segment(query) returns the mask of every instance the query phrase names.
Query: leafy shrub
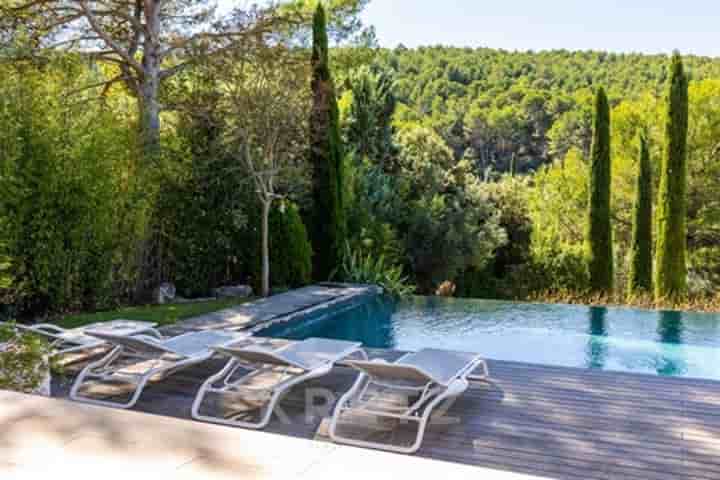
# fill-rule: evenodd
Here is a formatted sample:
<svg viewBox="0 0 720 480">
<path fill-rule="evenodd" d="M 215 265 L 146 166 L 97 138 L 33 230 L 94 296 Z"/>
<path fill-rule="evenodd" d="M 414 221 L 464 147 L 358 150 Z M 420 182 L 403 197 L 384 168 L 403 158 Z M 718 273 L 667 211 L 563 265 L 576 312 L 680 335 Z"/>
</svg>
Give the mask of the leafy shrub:
<svg viewBox="0 0 720 480">
<path fill-rule="evenodd" d="M 0 389 L 10 390 L 28 393 L 35 391 L 45 379 L 51 365 L 49 360 L 50 354 L 50 349 L 47 343 L 35 335 L 18 332 L 12 324 L 2 324 L 0 328 Z"/>
<path fill-rule="evenodd" d="M 352 251 L 347 243 L 342 265 L 341 276 L 343 280 L 354 283 L 378 285 L 388 294 L 395 297 L 403 297 L 411 295 L 416 289 L 408 283 L 408 279 L 403 275 L 401 267 L 389 264 L 383 255 L 377 257 L 370 253 L 364 253 L 360 250 Z"/>
<path fill-rule="evenodd" d="M 583 248 L 579 246 L 560 248 L 548 248 L 538 252 L 533 252 L 532 275 L 536 291 L 549 290 L 572 290 L 582 292 L 589 288 L 589 278 Z"/>
<path fill-rule="evenodd" d="M 74 83 L 84 82 L 81 65 L 69 58 L 43 67 L 30 67 L 16 70 L 2 65 L 3 83 L 0 88 L 0 147 L 3 151 L 0 166 L 0 278 L 0 302 L 16 304 L 22 314 L 106 306 L 115 286 L 123 281 L 118 272 L 130 261 L 115 255 L 128 245 L 137 245 L 137 237 L 125 234 L 129 212 L 135 219 L 141 215 L 134 184 L 141 175 L 136 170 L 134 151 L 134 129 L 127 123 L 118 121 L 119 110 L 63 95 Z"/>
</svg>

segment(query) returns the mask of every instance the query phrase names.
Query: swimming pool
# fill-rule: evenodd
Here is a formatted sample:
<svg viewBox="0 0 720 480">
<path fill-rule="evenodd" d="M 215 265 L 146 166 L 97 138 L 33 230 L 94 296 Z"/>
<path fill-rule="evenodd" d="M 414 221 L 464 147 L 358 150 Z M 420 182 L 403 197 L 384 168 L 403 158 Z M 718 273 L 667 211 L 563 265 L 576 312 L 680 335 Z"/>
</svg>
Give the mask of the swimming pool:
<svg viewBox="0 0 720 480">
<path fill-rule="evenodd" d="M 354 308 L 321 316 L 302 318 L 286 324 L 278 324 L 261 331 L 260 335 L 294 339 L 317 337 L 359 341 L 372 348 L 391 348 L 401 350 L 415 350 L 425 347 L 431 347 L 480 352 L 487 358 L 551 365 L 701 378 L 720 380 L 720 315 L 682 312 L 661 312 L 629 309 L 519 303 L 484 300 L 452 299 L 433 297 L 415 297 L 396 303 L 387 299 L 375 298 Z"/>
</svg>

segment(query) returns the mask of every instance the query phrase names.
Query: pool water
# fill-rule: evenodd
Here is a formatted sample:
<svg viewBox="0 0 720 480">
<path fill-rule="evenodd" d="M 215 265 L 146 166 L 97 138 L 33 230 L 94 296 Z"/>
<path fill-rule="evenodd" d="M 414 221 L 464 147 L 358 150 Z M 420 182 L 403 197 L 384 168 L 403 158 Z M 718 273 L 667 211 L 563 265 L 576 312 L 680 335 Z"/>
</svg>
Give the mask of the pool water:
<svg viewBox="0 0 720 480">
<path fill-rule="evenodd" d="M 444 348 L 482 353 L 486 358 L 541 364 L 701 378 L 720 380 L 720 315 L 682 312 L 664 312 L 629 309 L 519 303 L 484 300 L 452 299 L 433 297 L 414 297 L 397 303 L 387 299 L 375 298 L 355 308 L 315 317 L 309 317 L 269 327 L 259 334 L 291 339 L 318 337 L 358 341 L 371 348 L 388 348 L 411 351 L 426 347 Z"/>
</svg>

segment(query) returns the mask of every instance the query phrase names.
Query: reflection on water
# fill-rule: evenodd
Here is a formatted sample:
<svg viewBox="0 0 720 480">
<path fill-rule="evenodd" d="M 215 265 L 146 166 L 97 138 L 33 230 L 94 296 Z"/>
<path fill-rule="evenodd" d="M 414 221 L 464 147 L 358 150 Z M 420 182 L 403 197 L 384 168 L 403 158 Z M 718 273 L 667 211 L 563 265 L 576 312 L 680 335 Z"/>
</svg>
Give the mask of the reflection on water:
<svg viewBox="0 0 720 480">
<path fill-rule="evenodd" d="M 587 364 L 588 368 L 593 368 L 604 369 L 606 358 L 608 354 L 608 346 L 606 337 L 608 335 L 606 322 L 607 314 L 607 308 L 590 307 L 589 312 L 589 335 L 587 351 Z"/>
<path fill-rule="evenodd" d="M 659 313 L 658 327 L 657 329 L 662 348 L 662 352 L 657 365 L 657 374 L 673 376 L 684 373 L 687 369 L 684 359 L 676 353 L 677 349 L 672 347 L 683 344 L 682 333 L 683 335 L 683 318 L 681 312 L 673 311 L 663 311 Z"/>
<path fill-rule="evenodd" d="M 355 308 L 308 318 L 266 329 L 261 335 L 300 339 L 314 336 L 359 341 L 372 348 L 392 348 L 409 351 L 429 347 L 478 352 L 488 358 L 542 364 L 705 378 L 720 379 L 720 315 L 560 305 L 532 304 L 482 300 L 450 299 L 435 297 L 413 297 L 398 304 L 386 299 L 375 299 Z"/>
<path fill-rule="evenodd" d="M 300 323 L 294 323 L 290 325 L 280 324 L 261 332 L 262 336 L 280 337 L 295 340 L 313 337 L 330 338 L 361 342 L 368 348 L 388 348 L 396 344 L 393 337 L 392 316 L 396 309 L 396 303 L 381 297 L 375 297 L 360 305 L 334 315 L 323 314 L 322 316 L 312 317 L 305 319 Z"/>
<path fill-rule="evenodd" d="M 682 343 L 683 324 L 682 313 L 677 311 L 664 311 L 659 312 L 658 331 L 660 341 L 664 343 L 675 344 L 681 344 Z"/>
</svg>

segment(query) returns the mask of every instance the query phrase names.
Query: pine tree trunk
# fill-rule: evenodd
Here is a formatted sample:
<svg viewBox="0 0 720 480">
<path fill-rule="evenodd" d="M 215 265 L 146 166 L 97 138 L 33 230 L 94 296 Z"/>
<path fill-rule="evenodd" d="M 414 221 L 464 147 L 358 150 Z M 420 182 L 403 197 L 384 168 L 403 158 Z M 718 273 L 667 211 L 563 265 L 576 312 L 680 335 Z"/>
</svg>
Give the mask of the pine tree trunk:
<svg viewBox="0 0 720 480">
<path fill-rule="evenodd" d="M 160 47 L 158 40 L 161 27 L 160 20 L 160 2 L 146 2 L 145 10 L 146 22 L 146 28 L 150 31 L 144 42 L 142 59 L 143 75 L 139 80 L 140 96 L 140 123 L 143 153 L 146 161 L 151 161 L 160 151 L 160 107 L 158 99 L 159 94 L 161 65 L 160 56 Z"/>
<path fill-rule="evenodd" d="M 152 158 L 159 152 L 160 144 L 160 111 L 158 101 L 158 83 L 157 78 L 151 78 L 144 81 L 141 86 L 142 94 L 139 104 L 141 120 L 140 126 L 143 152 L 146 159 Z"/>
<path fill-rule="evenodd" d="M 597 93 L 593 142 L 591 154 L 591 172 L 589 193 L 588 224 L 586 239 L 586 251 L 590 286 L 593 291 L 605 293 L 612 291 L 614 270 L 613 265 L 612 229 L 610 214 L 611 200 L 611 156 L 610 133 L 610 113 L 608 101 L 604 91 L 601 87 Z"/>
<path fill-rule="evenodd" d="M 655 264 L 655 294 L 658 299 L 670 299 L 684 296 L 687 291 L 686 217 L 687 163 L 688 105 L 688 80 L 684 70 L 681 56 L 677 52 L 672 57 L 666 126 L 666 142 L 661 174 L 657 216 L 658 222 L 657 233 L 658 237 Z"/>
<path fill-rule="evenodd" d="M 639 143 L 639 161 L 633 222 L 630 269 L 628 284 L 628 292 L 629 296 L 652 292 L 652 168 L 647 143 L 644 136 L 640 136 Z"/>
</svg>

